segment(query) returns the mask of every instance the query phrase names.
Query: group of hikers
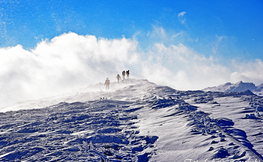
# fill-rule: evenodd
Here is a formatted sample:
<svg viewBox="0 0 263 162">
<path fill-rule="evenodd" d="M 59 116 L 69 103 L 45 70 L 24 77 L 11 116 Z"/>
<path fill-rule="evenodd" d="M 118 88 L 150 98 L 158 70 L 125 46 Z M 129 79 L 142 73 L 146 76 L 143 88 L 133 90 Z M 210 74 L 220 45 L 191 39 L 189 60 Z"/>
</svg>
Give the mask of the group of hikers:
<svg viewBox="0 0 263 162">
<path fill-rule="evenodd" d="M 129 73 L 130 75 L 129 70 L 125 71 L 127 72 L 123 71 L 122 72 L 122 76 L 124 81 L 125 79 L 125 73 L 127 77 L 128 80 L 129 78 Z M 104 85 L 106 86 L 106 89 L 109 89 L 110 83 L 110 81 L 107 77 Z M 121 81 L 121 76 L 118 74 L 117 73 L 117 77 L 116 77 L 118 81 L 118 84 L 120 79 Z"/>
</svg>

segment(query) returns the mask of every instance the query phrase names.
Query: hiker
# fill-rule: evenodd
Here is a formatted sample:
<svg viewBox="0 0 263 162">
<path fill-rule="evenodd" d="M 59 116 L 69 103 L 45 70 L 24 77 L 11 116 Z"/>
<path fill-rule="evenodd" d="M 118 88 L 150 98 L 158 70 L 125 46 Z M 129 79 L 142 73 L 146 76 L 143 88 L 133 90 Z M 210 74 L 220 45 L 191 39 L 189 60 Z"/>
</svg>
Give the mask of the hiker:
<svg viewBox="0 0 263 162">
<path fill-rule="evenodd" d="M 130 70 L 126 71 L 127 79 L 129 79 L 129 73 L 130 75 L 129 71 Z"/>
<path fill-rule="evenodd" d="M 119 81 L 121 78 L 119 74 L 117 74 L 117 77 L 116 77 L 118 81 L 119 84 Z"/>
<path fill-rule="evenodd" d="M 125 80 L 125 71 L 122 72 L 123 80 Z"/>
<path fill-rule="evenodd" d="M 107 77 L 105 83 L 106 87 L 106 90 L 109 89 L 110 81 Z"/>
</svg>

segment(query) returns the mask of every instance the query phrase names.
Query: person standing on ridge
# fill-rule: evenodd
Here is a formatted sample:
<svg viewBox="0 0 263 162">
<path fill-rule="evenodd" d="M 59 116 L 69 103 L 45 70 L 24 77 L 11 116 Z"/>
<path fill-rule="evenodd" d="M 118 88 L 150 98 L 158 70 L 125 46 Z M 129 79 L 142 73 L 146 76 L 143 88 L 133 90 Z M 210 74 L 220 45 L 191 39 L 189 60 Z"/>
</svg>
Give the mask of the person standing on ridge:
<svg viewBox="0 0 263 162">
<path fill-rule="evenodd" d="M 109 90 L 110 81 L 107 77 L 104 85 L 106 86 L 106 90 Z"/>
<path fill-rule="evenodd" d="M 125 71 L 122 72 L 123 80 L 125 80 Z"/>
<path fill-rule="evenodd" d="M 129 73 L 130 75 L 129 71 L 130 70 L 126 71 L 127 79 L 129 79 Z"/>
<path fill-rule="evenodd" d="M 118 81 L 119 84 L 119 81 L 121 78 L 119 74 L 117 74 L 117 77 L 116 77 Z"/>
</svg>

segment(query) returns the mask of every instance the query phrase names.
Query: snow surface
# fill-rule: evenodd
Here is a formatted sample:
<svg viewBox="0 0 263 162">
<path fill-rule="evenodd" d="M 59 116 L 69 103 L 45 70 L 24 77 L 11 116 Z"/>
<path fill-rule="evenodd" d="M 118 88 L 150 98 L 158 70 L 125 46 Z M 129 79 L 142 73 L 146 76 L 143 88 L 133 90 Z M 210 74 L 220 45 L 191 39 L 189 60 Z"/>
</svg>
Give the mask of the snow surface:
<svg viewBox="0 0 263 162">
<path fill-rule="evenodd" d="M 263 94 L 263 84 L 256 86 L 255 85 L 255 84 L 247 82 L 243 82 L 241 81 L 239 82 L 238 82 L 234 84 L 229 82 L 218 86 L 213 87 L 209 87 L 202 90 L 206 91 L 210 91 L 227 92 L 241 92 L 246 90 L 250 90 L 251 91 L 255 94 L 260 95 L 262 96 Z"/>
<path fill-rule="evenodd" d="M 165 161 L 174 161 L 178 162 L 191 161 L 263 161 L 263 129 L 262 125 L 263 97 L 255 95 L 249 91 L 235 92 L 178 91 L 166 86 L 160 86 L 145 80 L 128 79 L 119 83 L 112 83 L 109 91 L 104 90 L 103 84 L 94 85 L 81 90 L 76 93 L 17 104 L 13 106 L 1 109 L 0 126 L 0 161 L 127 161 L 152 161 L 156 162 Z"/>
</svg>

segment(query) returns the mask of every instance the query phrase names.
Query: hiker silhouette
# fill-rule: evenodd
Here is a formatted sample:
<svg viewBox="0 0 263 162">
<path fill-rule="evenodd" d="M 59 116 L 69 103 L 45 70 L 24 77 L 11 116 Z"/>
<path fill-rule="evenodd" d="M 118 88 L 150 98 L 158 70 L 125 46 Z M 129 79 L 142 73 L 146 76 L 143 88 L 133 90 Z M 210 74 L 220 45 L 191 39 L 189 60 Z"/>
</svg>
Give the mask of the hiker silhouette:
<svg viewBox="0 0 263 162">
<path fill-rule="evenodd" d="M 125 80 L 125 71 L 122 72 L 123 80 Z"/>
<path fill-rule="evenodd" d="M 129 71 L 130 70 L 126 71 L 127 80 L 128 78 L 129 80 L 129 73 L 130 75 Z"/>
<path fill-rule="evenodd" d="M 110 81 L 107 77 L 104 85 L 106 86 L 106 90 L 108 90 L 109 89 Z"/>
<path fill-rule="evenodd" d="M 117 74 L 117 77 L 116 77 L 118 81 L 119 84 L 119 81 L 121 78 L 119 74 Z"/>
</svg>

